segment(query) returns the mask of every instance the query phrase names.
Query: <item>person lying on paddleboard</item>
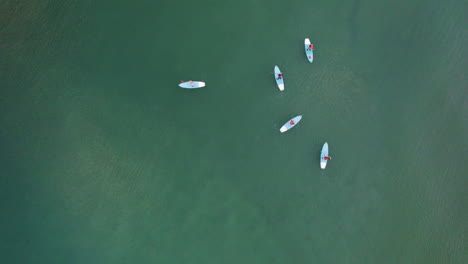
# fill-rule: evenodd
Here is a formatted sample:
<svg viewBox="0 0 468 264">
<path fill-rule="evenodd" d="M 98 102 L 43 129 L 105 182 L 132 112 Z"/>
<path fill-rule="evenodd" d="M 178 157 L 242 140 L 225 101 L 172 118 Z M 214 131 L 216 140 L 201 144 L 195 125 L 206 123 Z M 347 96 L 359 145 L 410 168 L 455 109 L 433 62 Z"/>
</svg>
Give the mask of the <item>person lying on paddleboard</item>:
<svg viewBox="0 0 468 264">
<path fill-rule="evenodd" d="M 314 44 L 310 44 L 308 50 L 314 50 Z"/>
<path fill-rule="evenodd" d="M 290 122 L 290 125 L 294 125 L 295 123 L 292 119 Z"/>
<path fill-rule="evenodd" d="M 331 160 L 331 157 L 327 156 L 325 156 L 324 159 L 327 160 Z"/>
<path fill-rule="evenodd" d="M 280 74 L 282 73 L 278 74 L 278 79 L 277 77 L 278 81 L 280 79 L 282 79 L 282 74 Z"/>
</svg>

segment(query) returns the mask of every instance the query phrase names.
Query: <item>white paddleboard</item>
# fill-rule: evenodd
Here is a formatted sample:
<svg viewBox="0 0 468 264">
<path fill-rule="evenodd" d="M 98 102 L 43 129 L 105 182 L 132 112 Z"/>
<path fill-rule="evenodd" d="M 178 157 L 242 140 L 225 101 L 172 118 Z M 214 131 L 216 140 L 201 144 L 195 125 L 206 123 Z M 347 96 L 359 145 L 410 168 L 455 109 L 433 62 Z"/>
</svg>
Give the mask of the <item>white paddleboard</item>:
<svg viewBox="0 0 468 264">
<path fill-rule="evenodd" d="M 278 77 L 280 73 L 281 75 L 281 72 L 279 68 L 275 64 L 274 71 L 275 79 L 278 87 L 280 91 L 283 91 L 284 89 L 284 82 L 283 78 L 285 77 L 279 78 Z"/>
<path fill-rule="evenodd" d="M 320 158 L 320 163 L 321 169 L 325 169 L 327 165 L 327 161 L 329 161 L 323 158 L 329 155 L 328 152 L 328 144 L 329 143 L 325 142 L 322 148 Z"/>
<path fill-rule="evenodd" d="M 184 82 L 179 84 L 180 87 L 183 88 L 191 89 L 204 87 L 205 86 L 205 82 L 199 81 L 187 81 L 189 82 Z"/>
<path fill-rule="evenodd" d="M 302 114 L 291 119 L 287 122 L 280 128 L 280 132 L 283 133 L 287 131 L 292 128 L 299 123 L 302 118 Z"/>
<path fill-rule="evenodd" d="M 307 37 L 304 42 L 305 47 L 305 51 L 307 58 L 311 64 L 313 61 L 313 49 L 310 48 L 311 43 L 309 39 Z"/>
</svg>

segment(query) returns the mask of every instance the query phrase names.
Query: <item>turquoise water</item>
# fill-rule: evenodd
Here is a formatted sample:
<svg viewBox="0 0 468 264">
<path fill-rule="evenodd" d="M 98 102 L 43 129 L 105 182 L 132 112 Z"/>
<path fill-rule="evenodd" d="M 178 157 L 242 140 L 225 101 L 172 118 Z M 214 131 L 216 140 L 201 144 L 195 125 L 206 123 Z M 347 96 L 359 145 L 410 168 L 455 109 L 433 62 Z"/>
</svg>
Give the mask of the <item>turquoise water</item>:
<svg viewBox="0 0 468 264">
<path fill-rule="evenodd" d="M 467 96 L 465 11 L 461 1 L 335 1 L 180 1 L 99 2 L 89 1 L 0 2 L 0 19 L 1 155 L 1 230 L 0 258 L 6 263 L 372 263 L 466 263 L 464 196 L 466 173 Z M 332 159 L 325 170 L 319 169 L 320 148 L 325 141 L 329 142 Z M 176 87 L 180 80 L 205 80 L 207 87 L 191 91 Z M 283 135 L 278 130 L 290 117 L 303 114 L 301 123 Z M 307 62 L 302 44 L 306 36 L 315 44 L 313 65 Z M 284 72 L 285 92 L 278 91 L 272 73 L 275 64 Z"/>
</svg>

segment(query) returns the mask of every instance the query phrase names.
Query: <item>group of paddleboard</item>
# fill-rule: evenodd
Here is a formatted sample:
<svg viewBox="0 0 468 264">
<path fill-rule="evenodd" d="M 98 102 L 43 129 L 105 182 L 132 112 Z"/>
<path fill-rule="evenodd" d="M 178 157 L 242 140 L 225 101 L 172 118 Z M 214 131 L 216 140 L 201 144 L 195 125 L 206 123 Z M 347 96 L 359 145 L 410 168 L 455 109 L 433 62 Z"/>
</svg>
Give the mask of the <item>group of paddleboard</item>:
<svg viewBox="0 0 468 264">
<path fill-rule="evenodd" d="M 328 153 L 328 144 L 329 143 L 325 142 L 322 148 L 320 158 L 320 165 L 322 169 L 325 169 L 327 164 L 328 160 L 332 160 Z M 294 117 L 287 122 L 280 128 L 280 132 L 283 133 L 289 130 L 297 125 L 302 119 L 302 115 L 297 115 L 299 116 Z M 274 70 L 275 79 L 278 87 L 280 91 L 284 91 L 284 83 L 283 74 L 280 70 L 278 66 L 275 65 Z M 191 89 L 204 87 L 206 82 L 198 81 L 191 81 L 185 82 L 183 81 L 178 85 L 182 88 Z M 304 42 L 306 57 L 311 64 L 313 61 L 313 54 L 314 46 L 307 37 Z"/>
</svg>

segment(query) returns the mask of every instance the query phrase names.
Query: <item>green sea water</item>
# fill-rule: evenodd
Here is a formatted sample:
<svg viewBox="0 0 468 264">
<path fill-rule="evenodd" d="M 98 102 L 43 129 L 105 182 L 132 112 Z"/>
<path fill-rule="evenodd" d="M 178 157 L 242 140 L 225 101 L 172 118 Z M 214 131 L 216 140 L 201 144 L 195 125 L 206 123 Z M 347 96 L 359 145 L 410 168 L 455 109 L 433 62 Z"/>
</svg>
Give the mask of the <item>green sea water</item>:
<svg viewBox="0 0 468 264">
<path fill-rule="evenodd" d="M 251 0 L 149 1 L 4 1 L 0 1 L 0 134 L 1 138 L 0 159 L 0 259 L 2 263 L 56 263 L 261 264 L 300 263 L 341 264 L 416 264 L 467 263 L 466 239 L 467 109 L 467 57 L 466 2 L 459 0 L 427 0 L 279 1 Z M 318 166 L 322 143 L 329 142 L 331 159 L 325 171 Z M 182 80 L 203 80 L 208 86 L 197 90 L 184 90 L 176 85 Z M 285 91 L 280 93 L 271 74 L 275 64 L 284 72 Z M 305 58 L 303 42 L 307 36 L 316 45 L 312 65 Z M 283 135 L 278 130 L 291 117 L 303 114 L 301 123 Z"/>
</svg>

